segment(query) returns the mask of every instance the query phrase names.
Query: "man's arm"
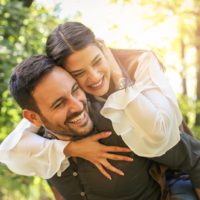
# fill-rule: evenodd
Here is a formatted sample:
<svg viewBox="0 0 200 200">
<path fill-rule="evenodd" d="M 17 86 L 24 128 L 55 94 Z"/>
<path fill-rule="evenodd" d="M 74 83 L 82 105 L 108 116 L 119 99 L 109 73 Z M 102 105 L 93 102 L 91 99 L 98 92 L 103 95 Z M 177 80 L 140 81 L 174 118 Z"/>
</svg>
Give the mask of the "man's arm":
<svg viewBox="0 0 200 200">
<path fill-rule="evenodd" d="M 64 199 L 60 193 L 58 192 L 56 188 L 47 181 L 47 183 L 48 183 L 50 188 L 51 188 L 53 195 L 54 193 L 55 200 L 64 200 Z"/>
</svg>

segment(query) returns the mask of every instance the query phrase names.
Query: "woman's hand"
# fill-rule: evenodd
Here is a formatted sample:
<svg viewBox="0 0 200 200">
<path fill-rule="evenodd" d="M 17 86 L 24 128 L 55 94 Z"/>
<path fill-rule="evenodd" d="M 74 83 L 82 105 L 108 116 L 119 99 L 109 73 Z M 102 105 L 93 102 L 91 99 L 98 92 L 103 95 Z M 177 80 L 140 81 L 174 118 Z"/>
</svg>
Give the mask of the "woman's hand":
<svg viewBox="0 0 200 200">
<path fill-rule="evenodd" d="M 113 154 L 109 152 L 128 152 L 132 151 L 128 148 L 124 147 L 112 146 L 108 146 L 101 144 L 98 140 L 106 138 L 110 136 L 112 132 L 103 132 L 98 134 L 87 137 L 78 141 L 74 141 L 70 142 L 66 148 L 67 148 L 67 154 L 73 157 L 80 157 L 93 163 L 104 176 L 111 180 L 111 176 L 110 175 L 105 169 L 106 168 L 110 170 L 111 171 L 123 176 L 124 174 L 121 170 L 111 165 L 108 161 L 108 159 L 115 160 L 130 161 L 128 162 L 133 161 L 133 159 L 127 156 Z"/>
<path fill-rule="evenodd" d="M 102 51 L 109 65 L 111 72 L 111 79 L 112 79 L 116 89 L 121 89 L 119 84 L 120 82 L 120 80 L 124 79 L 124 77 L 121 69 L 119 65 L 113 55 L 110 49 L 107 47 L 106 46 L 103 40 L 99 39 L 97 41 L 99 47 Z"/>
</svg>

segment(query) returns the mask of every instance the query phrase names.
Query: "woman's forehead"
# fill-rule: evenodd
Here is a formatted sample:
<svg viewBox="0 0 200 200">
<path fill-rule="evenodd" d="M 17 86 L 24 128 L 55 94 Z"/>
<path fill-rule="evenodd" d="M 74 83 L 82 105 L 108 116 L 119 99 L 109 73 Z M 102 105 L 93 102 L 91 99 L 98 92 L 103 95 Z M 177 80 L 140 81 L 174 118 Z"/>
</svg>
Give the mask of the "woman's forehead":
<svg viewBox="0 0 200 200">
<path fill-rule="evenodd" d="M 64 66 L 66 69 L 77 68 L 81 68 L 86 67 L 86 66 L 91 64 L 95 58 L 96 56 L 101 55 L 101 50 L 95 45 L 90 45 L 86 47 L 85 48 L 75 52 L 67 58 L 66 62 L 65 62 Z"/>
</svg>

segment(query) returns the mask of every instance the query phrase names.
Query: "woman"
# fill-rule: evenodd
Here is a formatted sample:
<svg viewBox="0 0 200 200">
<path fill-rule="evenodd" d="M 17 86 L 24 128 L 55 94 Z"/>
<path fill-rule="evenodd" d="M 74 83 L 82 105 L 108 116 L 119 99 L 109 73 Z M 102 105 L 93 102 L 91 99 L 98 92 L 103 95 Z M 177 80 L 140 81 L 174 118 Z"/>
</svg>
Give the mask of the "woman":
<svg viewBox="0 0 200 200">
<path fill-rule="evenodd" d="M 103 115 L 111 120 L 117 134 L 122 136 L 127 145 L 138 155 L 148 157 L 155 157 L 163 154 L 178 142 L 180 138 L 179 129 L 182 119 L 177 102 L 176 98 L 164 76 L 161 66 L 155 56 L 150 52 L 138 51 L 128 52 L 113 50 L 113 54 L 116 58 L 116 61 L 107 47 L 101 42 L 97 41 L 92 31 L 82 24 L 75 22 L 68 22 L 56 28 L 47 40 L 46 50 L 49 57 L 53 58 L 57 64 L 65 68 L 74 77 L 85 92 L 89 94 L 107 99 L 103 109 L 100 111 Z"/>
<path fill-rule="evenodd" d="M 151 157 L 160 156 L 177 144 L 180 139 L 180 133 L 179 129 L 182 119 L 176 98 L 164 76 L 162 69 L 156 57 L 150 52 L 146 51 L 112 50 L 112 52 L 100 41 L 96 39 L 92 31 L 82 24 L 75 22 L 68 22 L 57 27 L 48 38 L 46 48 L 47 54 L 59 65 L 65 68 L 76 79 L 83 90 L 100 101 L 106 101 L 100 114 L 110 119 L 117 134 L 121 136 L 124 141 L 134 153 L 140 156 Z M 46 151 L 50 145 L 52 151 L 56 151 L 62 156 L 55 158 L 51 161 L 52 157 L 47 159 L 49 171 L 41 166 L 31 174 L 34 175 L 39 175 L 45 178 L 49 178 L 57 172 L 62 172 L 69 164 L 63 155 L 63 148 L 58 147 L 58 140 L 56 146 L 52 140 L 51 144 L 44 139 L 32 133 L 37 132 L 27 121 L 23 121 L 20 125 L 20 131 L 18 131 L 19 136 L 13 148 L 17 148 L 20 152 L 21 145 L 27 140 L 33 140 L 37 148 L 37 139 L 45 143 Z M 79 156 L 88 160 L 97 166 L 97 168 L 109 179 L 109 175 L 102 166 L 121 174 L 118 170 L 110 167 L 105 161 L 108 158 L 100 159 L 96 158 L 96 151 L 90 152 L 85 151 Z M 90 139 L 84 139 L 80 145 L 89 146 Z M 28 130 L 29 136 L 25 138 L 22 131 Z M 95 140 L 97 146 L 99 144 L 97 140 L 108 136 L 102 135 Z M 68 156 L 73 155 L 72 151 Z M 43 150 L 43 155 L 47 155 Z M 34 136 L 34 140 L 30 139 Z M 44 156 L 42 158 L 44 164 Z M 31 173 L 30 171 L 26 175 Z"/>
</svg>

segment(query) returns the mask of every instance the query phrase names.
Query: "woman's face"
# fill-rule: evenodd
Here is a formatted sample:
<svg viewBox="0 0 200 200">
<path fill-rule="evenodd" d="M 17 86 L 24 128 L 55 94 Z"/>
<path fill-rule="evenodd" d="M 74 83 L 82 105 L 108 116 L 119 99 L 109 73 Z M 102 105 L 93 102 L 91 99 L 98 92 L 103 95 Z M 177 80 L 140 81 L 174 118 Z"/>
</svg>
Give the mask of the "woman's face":
<svg viewBox="0 0 200 200">
<path fill-rule="evenodd" d="M 77 81 L 82 89 L 86 92 L 95 96 L 102 96 L 106 94 L 108 92 L 110 83 L 110 67 L 107 61 L 107 60 L 102 52 L 99 47 L 98 48 L 95 44 L 91 44 L 81 50 L 77 51 L 68 57 L 65 61 L 64 66 L 67 71 L 71 73 L 71 74 Z"/>
</svg>

